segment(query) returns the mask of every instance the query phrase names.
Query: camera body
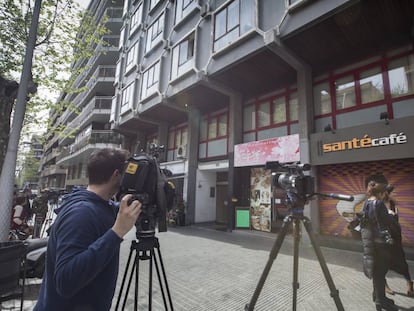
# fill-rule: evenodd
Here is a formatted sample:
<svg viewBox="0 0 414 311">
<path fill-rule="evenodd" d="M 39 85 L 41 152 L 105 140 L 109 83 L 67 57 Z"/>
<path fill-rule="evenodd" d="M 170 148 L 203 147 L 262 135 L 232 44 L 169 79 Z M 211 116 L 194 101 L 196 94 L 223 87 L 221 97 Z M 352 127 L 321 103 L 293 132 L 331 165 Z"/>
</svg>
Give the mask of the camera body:
<svg viewBox="0 0 414 311">
<path fill-rule="evenodd" d="M 141 213 L 136 222 L 136 226 L 137 236 L 149 236 L 154 235 L 157 224 L 159 233 L 167 231 L 166 217 L 167 211 L 172 208 L 175 192 L 171 182 L 167 182 L 167 175 L 171 174 L 168 170 L 160 169 L 158 158 L 159 153 L 163 150 L 163 146 L 158 146 L 152 143 L 149 148 L 149 153 L 142 152 L 135 154 L 126 161 L 123 174 L 121 181 L 120 191 L 121 195 L 132 194 L 131 199 L 127 202 L 130 204 L 135 200 L 140 201 L 142 205 L 141 209 Z"/>
<path fill-rule="evenodd" d="M 288 192 L 293 193 L 300 197 L 305 197 L 314 194 L 314 178 L 310 176 L 304 174 L 304 171 L 309 171 L 311 167 L 309 164 L 292 163 L 290 164 L 281 164 L 278 162 L 266 162 L 266 169 L 270 169 L 272 172 L 272 184 L 275 188 L 284 190 Z"/>
</svg>

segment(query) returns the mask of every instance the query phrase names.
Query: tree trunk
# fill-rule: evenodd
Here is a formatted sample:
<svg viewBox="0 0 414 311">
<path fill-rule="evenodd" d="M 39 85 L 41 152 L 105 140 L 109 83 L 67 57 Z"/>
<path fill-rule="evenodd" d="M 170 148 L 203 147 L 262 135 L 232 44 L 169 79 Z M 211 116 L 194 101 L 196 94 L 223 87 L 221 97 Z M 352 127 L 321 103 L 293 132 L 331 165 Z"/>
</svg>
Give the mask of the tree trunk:
<svg viewBox="0 0 414 311">
<path fill-rule="evenodd" d="M 2 77 L 0 77 L 0 175 L 7 149 L 8 142 L 9 138 L 10 128 L 10 122 L 11 114 L 14 102 L 17 96 L 18 84 L 17 82 L 5 79 Z"/>
</svg>

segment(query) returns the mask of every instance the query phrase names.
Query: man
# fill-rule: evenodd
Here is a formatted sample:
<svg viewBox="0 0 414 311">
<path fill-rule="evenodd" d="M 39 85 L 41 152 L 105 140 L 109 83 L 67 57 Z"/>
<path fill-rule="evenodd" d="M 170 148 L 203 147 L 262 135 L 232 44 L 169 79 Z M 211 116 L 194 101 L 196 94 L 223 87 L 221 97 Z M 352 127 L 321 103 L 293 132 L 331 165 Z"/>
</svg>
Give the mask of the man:
<svg viewBox="0 0 414 311">
<path fill-rule="evenodd" d="M 39 196 L 34 199 L 32 206 L 32 211 L 35 215 L 35 220 L 33 238 L 37 238 L 41 237 L 42 230 L 41 230 L 47 214 L 49 209 L 48 202 L 48 189 L 42 189 Z"/>
<path fill-rule="evenodd" d="M 52 227 L 49 239 L 46 260 L 46 268 L 44 277 L 35 311 L 54 311 L 58 310 L 83 311 L 104 311 L 110 309 L 116 285 L 119 261 L 119 248 L 124 236 L 134 225 L 141 211 L 141 203 L 136 200 L 127 205 L 131 195 L 127 195 L 121 200 L 118 213 L 114 204 L 110 199 L 119 189 L 126 156 L 124 151 L 112 149 L 104 149 L 94 152 L 89 158 L 87 167 L 89 182 L 87 189 L 80 189 L 66 196 L 61 206 L 57 211 L 58 215 Z"/>
</svg>

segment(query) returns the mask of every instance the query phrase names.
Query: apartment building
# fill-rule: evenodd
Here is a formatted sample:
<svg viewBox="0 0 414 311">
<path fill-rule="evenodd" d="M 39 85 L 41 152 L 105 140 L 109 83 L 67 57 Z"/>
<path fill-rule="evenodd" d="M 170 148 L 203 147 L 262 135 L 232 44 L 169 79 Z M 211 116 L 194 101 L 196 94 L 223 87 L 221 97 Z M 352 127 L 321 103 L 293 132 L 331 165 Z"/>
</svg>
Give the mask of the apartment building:
<svg viewBox="0 0 414 311">
<path fill-rule="evenodd" d="M 77 185 L 82 186 L 87 184 L 86 161 L 91 152 L 98 148 L 109 147 L 121 147 L 122 143 L 121 135 L 110 130 L 109 120 L 112 98 L 114 94 L 115 64 L 118 58 L 118 49 L 120 30 L 122 23 L 122 1 L 103 0 L 101 1 L 91 1 L 87 8 L 92 14 L 97 22 L 101 22 L 105 18 L 109 32 L 102 37 L 104 43 L 95 46 L 94 55 L 90 58 L 84 58 L 71 65 L 75 71 L 80 68 L 87 68 L 75 78 L 74 89 L 84 89 L 84 91 L 74 94 L 61 94 L 59 99 L 68 103 L 66 109 L 62 111 L 52 111 L 51 116 L 55 129 L 64 128 L 63 132 L 52 131 L 46 142 L 44 156 L 42 160 L 41 183 L 42 188 L 65 188 L 69 189 Z"/>
<path fill-rule="evenodd" d="M 121 33 L 110 122 L 111 128 L 124 136 L 124 146 L 133 151 L 138 143 L 154 142 L 166 146 L 166 151 L 160 158 L 162 166 L 171 170 L 178 190 L 186 200 L 186 223 L 213 221 L 225 224 L 229 230 L 244 227 L 256 230 L 273 231 L 284 208 L 275 198 L 270 171 L 265 169 L 265 162 L 270 161 L 310 163 L 315 182 L 317 192 L 341 193 L 355 196 L 355 202 L 316 199 L 306 206 L 304 213 L 310 217 L 316 230 L 331 236 L 350 237 L 347 226 L 353 214 L 361 208 L 364 191 L 364 178 L 371 173 L 382 172 L 396 188 L 395 194 L 399 201 L 404 240 L 408 244 L 414 242 L 414 215 L 409 206 L 413 206 L 414 172 L 413 147 L 414 95 L 413 2 L 377 0 L 358 1 L 340 0 L 147 0 L 125 0 Z"/>
</svg>

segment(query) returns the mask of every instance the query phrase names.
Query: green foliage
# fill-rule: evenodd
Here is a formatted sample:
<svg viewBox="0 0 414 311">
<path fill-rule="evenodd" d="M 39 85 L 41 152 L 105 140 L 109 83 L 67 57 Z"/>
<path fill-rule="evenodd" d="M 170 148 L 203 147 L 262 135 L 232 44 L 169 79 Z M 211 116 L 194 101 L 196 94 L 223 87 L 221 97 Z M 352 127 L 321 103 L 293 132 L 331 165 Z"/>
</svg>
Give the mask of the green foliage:
<svg viewBox="0 0 414 311">
<path fill-rule="evenodd" d="M 74 0 L 43 0 L 42 4 L 32 71 L 33 79 L 38 85 L 38 92 L 30 98 L 27 105 L 25 121 L 25 127 L 26 131 L 35 124 L 45 124 L 49 116 L 45 110 L 57 115 L 66 109 L 73 109 L 65 101 L 55 102 L 59 94 L 75 94 L 84 91 L 84 85 L 74 85 L 76 75 L 82 74 L 88 67 L 82 64 L 82 59 L 91 57 L 96 53 L 95 49 L 98 44 L 103 44 L 101 37 L 109 31 L 105 26 L 107 20 L 104 16 L 98 21 L 87 11 L 83 11 Z M 34 3 L 34 0 L 0 0 L 0 76 L 18 81 L 20 77 Z M 48 134 L 52 134 L 49 127 Z"/>
</svg>

